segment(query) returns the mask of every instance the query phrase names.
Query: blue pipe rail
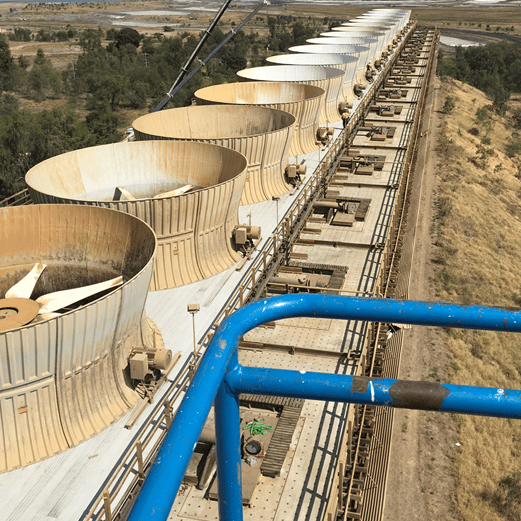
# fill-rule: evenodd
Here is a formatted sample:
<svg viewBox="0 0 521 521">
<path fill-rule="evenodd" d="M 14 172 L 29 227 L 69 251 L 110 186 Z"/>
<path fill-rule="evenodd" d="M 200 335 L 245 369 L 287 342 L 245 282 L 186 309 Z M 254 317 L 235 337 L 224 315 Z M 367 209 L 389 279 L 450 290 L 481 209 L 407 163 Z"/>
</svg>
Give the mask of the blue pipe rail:
<svg viewBox="0 0 521 521">
<path fill-rule="evenodd" d="M 128 521 L 141 521 L 150 517 L 157 521 L 166 521 L 210 409 L 215 399 L 217 466 L 220 520 L 242 521 L 242 482 L 238 393 L 265 394 L 403 408 L 514 418 L 521 419 L 521 391 L 388 379 L 246 367 L 238 364 L 238 346 L 240 338 L 251 329 L 270 321 L 294 317 L 313 317 L 458 328 L 521 332 L 521 312 L 489 307 L 385 299 L 357 298 L 315 294 L 279 296 L 257 301 L 236 311 L 221 324 L 205 354 L 132 510 Z"/>
</svg>

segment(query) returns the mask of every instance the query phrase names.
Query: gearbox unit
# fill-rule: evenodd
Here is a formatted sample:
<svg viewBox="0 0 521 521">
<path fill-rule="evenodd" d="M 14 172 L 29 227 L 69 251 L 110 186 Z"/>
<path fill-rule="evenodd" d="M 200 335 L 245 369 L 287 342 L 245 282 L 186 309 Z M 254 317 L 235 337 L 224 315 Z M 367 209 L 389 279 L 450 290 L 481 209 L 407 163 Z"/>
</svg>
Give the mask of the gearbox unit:
<svg viewBox="0 0 521 521">
<path fill-rule="evenodd" d="M 172 352 L 168 349 L 157 349 L 135 348 L 132 354 L 129 358 L 129 366 L 131 379 L 136 382 L 143 382 L 149 384 L 159 379 L 161 375 L 162 371 L 166 370 L 170 365 L 172 361 Z"/>
<path fill-rule="evenodd" d="M 330 142 L 334 133 L 334 129 L 331 127 L 319 127 L 317 130 L 317 142 L 318 142 L 323 146 L 327 146 Z"/>
<path fill-rule="evenodd" d="M 349 118 L 350 114 L 350 109 L 354 108 L 353 107 L 353 104 L 351 102 L 341 101 L 338 106 L 338 110 L 343 120 Z"/>
<path fill-rule="evenodd" d="M 242 224 L 235 227 L 233 231 L 233 236 L 237 250 L 242 252 L 246 254 L 254 250 L 256 243 L 261 240 L 261 227 Z"/>
<path fill-rule="evenodd" d="M 360 155 L 358 151 L 349 151 L 349 155 L 345 155 L 340 159 L 339 170 L 347 170 L 352 173 L 358 175 L 372 175 L 375 170 L 382 170 L 384 166 L 385 156 Z"/>
<path fill-rule="evenodd" d="M 392 105 L 374 105 L 369 109 L 373 112 L 376 112 L 379 116 L 386 117 L 391 117 L 401 114 L 402 110 L 402 106 Z"/>
<path fill-rule="evenodd" d="M 306 174 L 307 170 L 307 165 L 297 165 L 293 164 L 287 166 L 285 170 L 286 179 L 288 183 L 295 187 L 299 186 Z"/>
</svg>

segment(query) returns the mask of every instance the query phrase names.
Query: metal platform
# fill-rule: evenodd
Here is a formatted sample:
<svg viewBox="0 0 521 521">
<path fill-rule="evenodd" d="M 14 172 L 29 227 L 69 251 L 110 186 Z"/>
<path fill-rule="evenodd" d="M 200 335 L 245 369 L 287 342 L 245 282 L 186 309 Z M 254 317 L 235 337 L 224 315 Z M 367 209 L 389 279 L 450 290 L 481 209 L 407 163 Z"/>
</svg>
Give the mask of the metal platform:
<svg viewBox="0 0 521 521">
<path fill-rule="evenodd" d="M 32 520 L 55 520 L 66 521 L 90 519 L 85 517 L 105 489 L 116 499 L 123 497 L 125 481 L 139 470 L 122 465 L 118 478 L 107 485 L 117 467 L 133 449 L 140 429 L 157 429 L 143 455 L 150 454 L 164 426 L 161 415 L 164 408 L 162 398 L 180 384 L 177 378 L 186 368 L 193 351 L 192 318 L 187 311 L 187 304 L 198 303 L 201 308 L 195 319 L 196 338 L 198 343 L 214 326 L 230 295 L 238 288 L 277 226 L 277 209 L 280 222 L 300 194 L 306 190 L 314 172 L 327 152 L 318 150 L 297 159 L 308 166 L 308 177 L 295 193 L 282 195 L 278 201 L 268 201 L 241 207 L 239 211 L 240 221 L 262 227 L 263 239 L 258 246 L 258 251 L 240 272 L 235 266 L 211 278 L 178 288 L 149 293 L 146 307 L 147 313 L 162 333 L 166 348 L 181 353 L 180 360 L 166 381 L 131 429 L 125 427 L 136 411 L 132 411 L 95 437 L 53 458 L 0 476 L 0 508 L 5 521 Z M 326 512 L 333 483 L 331 468 L 335 468 L 350 415 L 347 405 L 306 400 L 300 411 L 292 410 L 293 434 L 286 458 L 276 462 L 278 477 L 261 476 L 251 496 L 255 510 L 245 509 L 245 518 L 258 519 L 260 507 L 264 519 L 321 519 Z M 342 289 L 346 294 L 358 292 L 374 293 L 380 275 L 383 251 L 375 245 L 385 242 L 390 229 L 392 213 L 397 192 L 389 186 L 399 183 L 404 154 L 401 148 L 411 133 L 406 123 L 396 121 L 397 132 L 387 147 L 379 141 L 367 144 L 364 136 L 356 147 L 370 149 L 372 154 L 385 156 L 385 168 L 373 176 L 347 175 L 347 182 L 364 186 L 334 186 L 339 195 L 371 200 L 364 221 L 354 223 L 350 229 L 319 222 L 313 224 L 321 234 L 301 234 L 301 238 L 322 240 L 337 244 L 295 245 L 292 252 L 307 254 L 306 262 L 336 264 L 349 267 Z M 363 350 L 368 341 L 366 323 L 323 319 L 292 319 L 281 321 L 273 328 L 259 328 L 248 334 L 240 351 L 241 363 L 264 367 L 298 367 L 302 369 L 356 375 L 364 370 Z M 190 487 L 180 491 L 169 519 L 217 519 L 217 504 L 205 498 L 206 492 Z M 339 120 L 334 124 L 336 140 L 343 127 Z M 96 515 L 101 512 L 104 503 L 96 503 Z M 168 404 L 174 411 L 179 403 L 177 399 Z M 405 101 L 414 101 L 413 88 Z M 363 102 L 356 100 L 353 112 Z M 324 356 L 316 357 L 316 351 L 322 351 Z"/>
</svg>

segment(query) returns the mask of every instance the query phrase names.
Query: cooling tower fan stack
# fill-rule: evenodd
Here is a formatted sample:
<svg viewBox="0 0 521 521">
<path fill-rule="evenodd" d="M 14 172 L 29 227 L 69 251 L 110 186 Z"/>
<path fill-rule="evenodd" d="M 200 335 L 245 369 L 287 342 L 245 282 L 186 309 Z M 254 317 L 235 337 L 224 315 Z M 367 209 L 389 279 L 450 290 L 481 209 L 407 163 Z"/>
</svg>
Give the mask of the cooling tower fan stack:
<svg viewBox="0 0 521 521">
<path fill-rule="evenodd" d="M 139 142 L 112 144 L 72 151 L 39 163 L 26 174 L 26 181 L 34 203 L 67 203 L 77 205 L 93 205 L 117 210 L 136 216 L 150 225 L 158 238 L 158 249 L 150 290 L 160 290 L 180 286 L 210 277 L 228 268 L 241 259 L 241 255 L 234 249 L 233 230 L 238 224 L 238 208 L 245 184 L 248 162 L 244 155 L 229 148 L 209 143 L 182 141 L 151 140 Z"/>
<path fill-rule="evenodd" d="M 222 84 L 203 88 L 195 92 L 194 96 L 198 105 L 250 105 L 263 106 L 288 112 L 295 117 L 295 134 L 291 142 L 289 156 L 297 156 L 311 152 L 318 148 L 316 138 L 322 107 L 325 102 L 325 89 L 319 86 L 278 81 L 269 82 L 265 81 L 247 81 L 249 82 Z"/>
<path fill-rule="evenodd" d="M 153 372 L 171 361 L 171 352 L 167 350 L 156 327 L 147 319 L 144 308 L 152 273 L 157 243 L 152 229 L 136 217 L 113 210 L 84 205 L 27 205 L 0 209 L 0 359 L 0 473 L 37 462 L 73 447 L 95 435 L 129 411 L 141 398 L 135 389 L 138 384 L 131 375 L 130 362 L 135 353 L 146 354 L 146 370 Z"/>
</svg>

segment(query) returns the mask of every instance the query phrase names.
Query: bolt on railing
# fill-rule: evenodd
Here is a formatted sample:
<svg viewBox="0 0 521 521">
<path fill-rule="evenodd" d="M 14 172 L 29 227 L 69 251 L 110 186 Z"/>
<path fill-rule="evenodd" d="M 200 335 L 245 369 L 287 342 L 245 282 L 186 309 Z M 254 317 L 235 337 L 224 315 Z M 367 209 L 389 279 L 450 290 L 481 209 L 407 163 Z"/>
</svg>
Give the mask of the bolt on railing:
<svg viewBox="0 0 521 521">
<path fill-rule="evenodd" d="M 239 406 L 238 399 L 240 393 L 259 394 L 392 407 L 514 418 L 521 419 L 521 391 L 399 380 L 241 366 L 238 362 L 238 344 L 241 337 L 250 330 L 264 323 L 285 318 L 298 317 L 324 318 L 474 329 L 521 332 L 521 312 L 488 307 L 383 299 L 343 297 L 314 294 L 310 295 L 290 295 L 259 300 L 236 311 L 223 322 L 211 342 L 177 413 L 171 428 L 129 517 L 129 521 L 141 520 L 152 516 L 156 521 L 166 520 L 211 407 L 215 399 L 217 470 L 220 520 L 242 521 L 242 491 Z"/>
</svg>

